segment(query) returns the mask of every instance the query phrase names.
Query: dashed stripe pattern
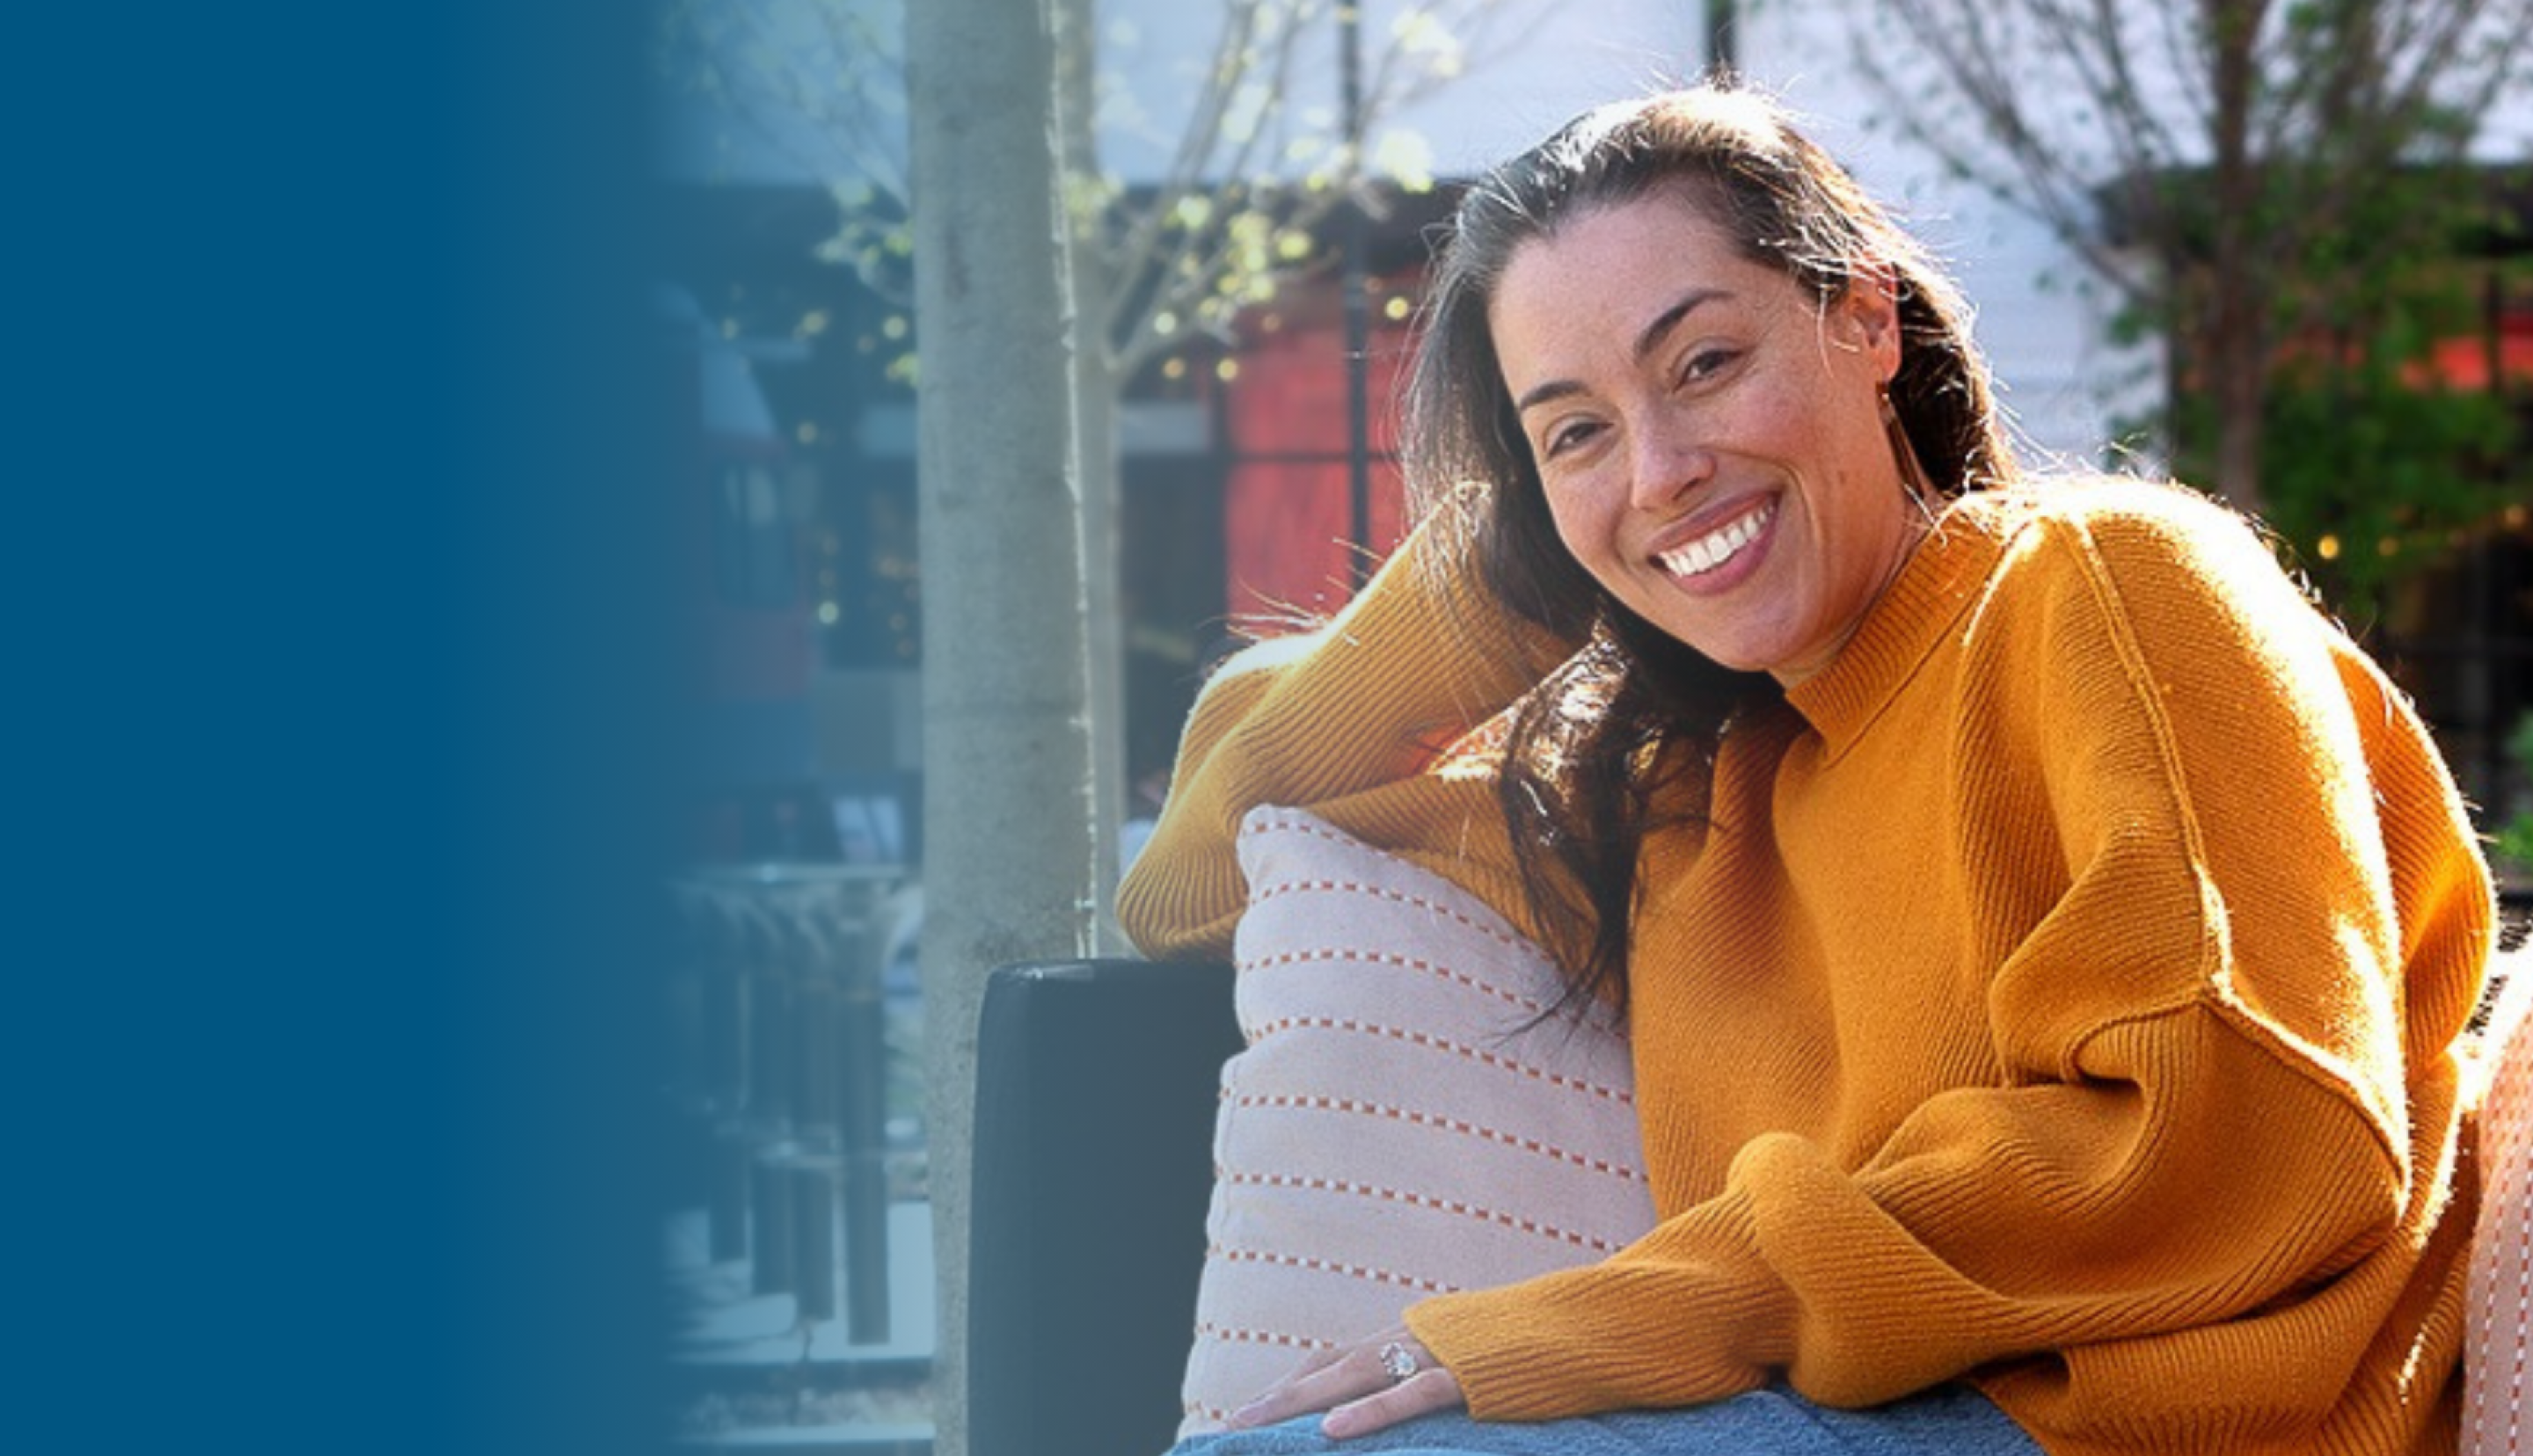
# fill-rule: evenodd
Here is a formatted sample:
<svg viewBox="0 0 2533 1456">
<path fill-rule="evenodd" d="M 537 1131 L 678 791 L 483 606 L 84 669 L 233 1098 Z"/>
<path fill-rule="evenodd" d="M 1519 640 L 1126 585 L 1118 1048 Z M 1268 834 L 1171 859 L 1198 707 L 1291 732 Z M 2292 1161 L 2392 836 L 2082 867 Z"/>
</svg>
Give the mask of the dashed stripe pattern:
<svg viewBox="0 0 2533 1456">
<path fill-rule="evenodd" d="M 1227 1262 L 1267 1264 L 1371 1281 L 1427 1295 L 1456 1292 L 1458 1285 L 1407 1274 L 1390 1269 L 1286 1253 L 1266 1250 L 1229 1248 L 1216 1244 L 1208 1247 L 1208 1256 Z"/>
<path fill-rule="evenodd" d="M 1281 1174 L 1252 1173 L 1217 1166 L 1216 1183 L 1242 1187 L 1301 1190 L 1376 1199 L 1463 1217 L 1561 1243 L 1599 1255 L 1614 1252 L 1624 1246 L 1519 1214 L 1480 1205 L 1466 1200 L 1351 1180 Z"/>
<path fill-rule="evenodd" d="M 1227 1426 L 1232 1412 L 1225 1408 L 1194 1400 L 1184 1400 L 1182 1407 L 1183 1418 L 1199 1428 L 1213 1429 Z"/>
<path fill-rule="evenodd" d="M 1304 964 L 1353 962 L 1406 969 L 1444 979 L 1516 1008 L 1533 1017 L 1548 1014 L 1549 1004 L 1505 989 L 1440 962 L 1414 956 L 1355 948 L 1317 948 L 1283 952 L 1238 962 L 1236 968 L 1243 976 L 1269 969 Z"/>
<path fill-rule="evenodd" d="M 1338 1096 L 1276 1094 L 1226 1094 L 1236 1106 L 1326 1112 L 1377 1117 L 1477 1137 L 1632 1183 L 1644 1184 L 1646 1178 L 1638 1168 L 1576 1151 L 1537 1138 L 1511 1133 L 1466 1120 L 1400 1107 Z M 1617 1093 L 1620 1101 L 1632 1100 L 1626 1093 Z"/>
<path fill-rule="evenodd" d="M 1349 878 L 1293 878 L 1260 886 L 1253 892 L 1251 903 L 1254 906 L 1288 895 L 1306 893 L 1336 893 L 1363 896 L 1425 912 L 1466 927 L 1506 948 L 1518 951 L 1526 948 L 1525 942 L 1497 925 L 1430 897 Z"/>
<path fill-rule="evenodd" d="M 1196 1331 L 1200 1340 L 1254 1351 L 1290 1352 L 1277 1356 L 1287 1369 L 1312 1353 L 1337 1348 L 1336 1342 L 1200 1320 Z M 1218 1428 L 1226 1425 L 1234 1412 L 1231 1407 L 1189 1397 L 1182 1399 L 1182 1414 L 1190 1428 Z M 1263 1382 L 1257 1387 L 1262 1392 L 1266 1387 Z"/>
<path fill-rule="evenodd" d="M 1200 1336 L 1236 1344 L 1263 1345 L 1311 1353 L 1335 1348 L 1337 1342 L 1277 1332 L 1218 1324 L 1210 1321 L 1200 1321 L 1197 1327 Z"/>
<path fill-rule="evenodd" d="M 1584 1093 L 1620 1105 L 1632 1105 L 1632 1092 L 1573 1077 L 1434 1033 L 1342 1017 L 1294 1016 L 1262 1020 L 1252 1038 L 1253 1045 L 1300 1027 L 1377 1036 L 1405 1044 L 1444 1052 L 1493 1069 L 1513 1073 L 1560 1089 Z"/>
<path fill-rule="evenodd" d="M 2522 1406 L 2533 1362 L 2533 1015 L 2532 987 L 2520 987 L 2504 999 L 2492 1030 L 2502 1036 L 2479 1126 L 2483 1196 L 2470 1266 L 2464 1369 L 2465 1405 L 2460 1451 L 2466 1456 L 2514 1456 L 2527 1450 Z M 2522 958 L 2514 974 L 2533 972 L 2533 958 Z"/>
</svg>

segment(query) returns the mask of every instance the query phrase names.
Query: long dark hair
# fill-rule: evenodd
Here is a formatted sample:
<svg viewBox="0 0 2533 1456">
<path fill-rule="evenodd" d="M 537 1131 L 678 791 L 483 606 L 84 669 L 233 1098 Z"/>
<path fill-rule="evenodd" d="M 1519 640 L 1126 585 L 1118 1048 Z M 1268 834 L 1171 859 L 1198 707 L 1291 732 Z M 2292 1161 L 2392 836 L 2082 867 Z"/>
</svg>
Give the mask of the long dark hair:
<svg viewBox="0 0 2533 1456">
<path fill-rule="evenodd" d="M 1437 253 L 1405 394 L 1406 468 L 1421 508 L 1462 539 L 1451 558 L 1474 561 L 1495 597 L 1564 641 L 1586 644 L 1516 707 L 1502 748 L 1500 795 L 1536 926 L 1570 977 L 1569 999 L 1625 1000 L 1638 853 L 1658 800 L 1698 815 L 1718 744 L 1734 717 L 1781 693 L 1772 677 L 1724 669 L 1622 607 L 1572 558 L 1559 538 L 1494 349 L 1487 309 L 1515 251 L 1581 215 L 1671 190 L 1723 229 L 1747 259 L 1789 275 L 1826 307 L 1864 275 L 1896 284 L 1903 358 L 1888 392 L 1931 489 L 1950 496 L 2010 478 L 2014 461 L 1960 292 L 1876 202 L 1767 99 L 1723 82 L 1595 109 L 1475 183 L 1464 196 Z"/>
</svg>

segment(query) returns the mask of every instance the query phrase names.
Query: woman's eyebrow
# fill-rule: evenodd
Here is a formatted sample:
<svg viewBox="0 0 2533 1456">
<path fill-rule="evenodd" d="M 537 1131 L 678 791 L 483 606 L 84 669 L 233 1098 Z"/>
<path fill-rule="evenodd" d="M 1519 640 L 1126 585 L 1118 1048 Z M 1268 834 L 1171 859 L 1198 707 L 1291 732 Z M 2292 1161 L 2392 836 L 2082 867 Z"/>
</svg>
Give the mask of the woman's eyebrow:
<svg viewBox="0 0 2533 1456">
<path fill-rule="evenodd" d="M 1632 357 L 1640 364 L 1652 354 L 1671 331 L 1693 311 L 1707 303 L 1732 297 L 1728 290 L 1712 287 L 1702 287 L 1691 290 L 1651 321 L 1640 331 L 1632 350 Z"/>
<path fill-rule="evenodd" d="M 1712 287 L 1699 287 L 1691 290 L 1662 312 L 1640 331 L 1631 349 L 1631 356 L 1640 364 L 1658 348 L 1665 337 L 1693 311 L 1708 303 L 1733 297 L 1729 290 Z M 1516 413 L 1524 412 L 1535 406 L 1583 391 L 1577 381 L 1561 379 L 1544 382 L 1523 393 L 1515 402 Z"/>
</svg>

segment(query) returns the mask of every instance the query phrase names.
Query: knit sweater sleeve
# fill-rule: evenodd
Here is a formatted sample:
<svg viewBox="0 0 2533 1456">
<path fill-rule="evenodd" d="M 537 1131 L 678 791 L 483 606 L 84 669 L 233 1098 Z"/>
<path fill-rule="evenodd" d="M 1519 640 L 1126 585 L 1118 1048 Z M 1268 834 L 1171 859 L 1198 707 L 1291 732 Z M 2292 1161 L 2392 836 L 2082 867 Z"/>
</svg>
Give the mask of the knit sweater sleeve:
<svg viewBox="0 0 2533 1456">
<path fill-rule="evenodd" d="M 1410 1326 L 1456 1373 L 1481 1417 L 1526 1419 L 1713 1400 L 1783 1373 L 1816 1400 L 1861 1406 L 1974 1373 L 2054 1450 L 2169 1449 L 2254 1416 L 2319 1424 L 2353 1400 L 2409 1401 L 2417 1352 L 2375 1350 L 2385 1331 L 2422 1327 L 2418 1275 L 2446 1203 L 2461 1096 L 2456 1045 L 2478 993 L 2490 937 L 2490 886 L 2458 798 L 2419 723 L 2364 658 L 2315 616 L 2247 533 L 2162 506 L 2104 522 L 2051 522 L 1932 675 L 1956 738 L 1940 754 L 1956 766 L 1996 754 L 2007 788 L 1964 789 L 1981 770 L 1958 767 L 1950 830 L 1968 865 L 1913 872 L 1927 889 L 1910 913 L 1964 916 L 1966 944 L 1997 946 L 1979 990 L 1993 1071 L 1934 1089 L 1852 1146 L 1814 1130 L 1764 1133 L 1739 1145 L 1720 1188 L 1605 1263 L 1413 1306 Z M 1905 843 L 1859 821 L 1854 853 L 1899 852 Z"/>
<path fill-rule="evenodd" d="M 1257 643 L 1228 660 L 1201 693 L 1185 729 L 1162 815 L 1118 892 L 1121 923 L 1139 947 L 1153 957 L 1225 954 L 1246 899 L 1234 842 L 1242 816 L 1260 804 L 1306 808 L 1365 842 L 1446 875 L 1521 925 L 1526 914 L 1489 774 L 1475 764 L 1463 772 L 1434 772 L 1438 751 L 1510 705 L 1565 654 L 1552 639 L 1500 607 L 1459 557 L 1452 536 L 1431 521 L 1414 531 L 1345 611 L 1315 631 Z"/>
</svg>

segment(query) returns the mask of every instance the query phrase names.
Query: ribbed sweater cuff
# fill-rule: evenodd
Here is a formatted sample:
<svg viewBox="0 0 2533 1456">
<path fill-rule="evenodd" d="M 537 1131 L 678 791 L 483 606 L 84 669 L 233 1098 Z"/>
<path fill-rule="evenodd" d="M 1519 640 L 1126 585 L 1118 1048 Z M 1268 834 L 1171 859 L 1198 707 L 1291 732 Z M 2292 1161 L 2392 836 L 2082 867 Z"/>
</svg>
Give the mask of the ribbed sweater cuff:
<svg viewBox="0 0 2533 1456">
<path fill-rule="evenodd" d="M 1627 1408 L 1679 1406 L 1718 1399 L 1756 1387 L 1794 1355 L 1791 1319 L 1784 1292 L 1758 1259 L 1753 1212 L 1746 1194 L 1729 1194 L 1648 1237 L 1647 1244 L 1664 1246 L 1640 1260 L 1625 1252 L 1606 1261 L 1495 1289 L 1435 1297 L 1410 1307 L 1405 1322 L 1460 1383 L 1472 1414 L 1486 1420 L 1538 1421 Z"/>
</svg>

